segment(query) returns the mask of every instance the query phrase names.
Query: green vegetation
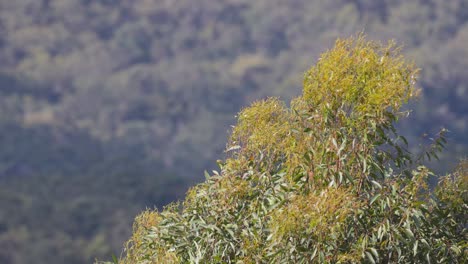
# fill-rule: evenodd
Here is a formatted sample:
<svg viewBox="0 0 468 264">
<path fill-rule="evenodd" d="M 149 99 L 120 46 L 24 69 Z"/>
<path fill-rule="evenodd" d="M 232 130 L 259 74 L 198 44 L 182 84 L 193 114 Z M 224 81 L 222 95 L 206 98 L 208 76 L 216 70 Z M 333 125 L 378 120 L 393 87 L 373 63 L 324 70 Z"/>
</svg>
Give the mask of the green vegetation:
<svg viewBox="0 0 468 264">
<path fill-rule="evenodd" d="M 231 154 L 221 165 L 221 172 L 206 176 L 206 181 L 192 188 L 183 202 L 170 204 L 162 211 L 146 211 L 136 218 L 133 235 L 119 263 L 427 263 L 464 263 L 468 256 L 467 210 L 468 206 L 468 162 L 463 162 L 456 172 L 442 178 L 434 193 L 427 188 L 431 171 L 422 164 L 422 158 L 409 153 L 407 141 L 395 128 L 395 122 L 407 113 L 401 110 L 402 105 L 415 96 L 416 69 L 405 61 L 394 44 L 384 46 L 360 36 L 355 39 L 338 40 L 333 49 L 323 54 L 316 65 L 305 74 L 302 96 L 292 100 L 290 109 L 277 99 L 259 101 L 240 112 L 227 149 Z M 442 134 L 434 143 L 434 147 L 426 153 L 428 157 L 436 155 L 445 141 Z"/>
<path fill-rule="evenodd" d="M 400 120 L 397 127 L 410 143 L 408 149 L 420 156 L 418 145 L 428 145 L 440 127 L 447 127 L 447 151 L 439 155 L 442 162 L 425 164 L 438 173 L 451 170 L 468 151 L 468 85 L 466 70 L 468 66 L 468 9 L 466 0 L 381 0 L 314 0 L 219 0 L 0 0 L 0 263 L 11 264 L 36 263 L 58 264 L 67 263 L 91 263 L 95 258 L 106 259 L 120 251 L 124 242 L 131 236 L 131 224 L 136 214 L 147 208 L 161 208 L 168 203 L 182 197 L 188 187 L 202 181 L 204 170 L 216 169 L 215 160 L 222 155 L 226 145 L 226 134 L 240 108 L 267 96 L 278 97 L 287 102 L 300 93 L 302 76 L 312 62 L 338 38 L 363 31 L 373 40 L 399 39 L 404 45 L 405 55 L 423 68 L 420 79 L 421 97 L 406 107 L 416 110 L 406 119 Z M 278 119 L 289 116 L 286 105 L 277 101 Z M 259 149 L 270 144 L 267 138 L 261 138 L 255 143 Z M 238 130 L 239 136 L 246 135 L 246 130 Z M 288 118 L 277 121 L 290 122 Z"/>
</svg>

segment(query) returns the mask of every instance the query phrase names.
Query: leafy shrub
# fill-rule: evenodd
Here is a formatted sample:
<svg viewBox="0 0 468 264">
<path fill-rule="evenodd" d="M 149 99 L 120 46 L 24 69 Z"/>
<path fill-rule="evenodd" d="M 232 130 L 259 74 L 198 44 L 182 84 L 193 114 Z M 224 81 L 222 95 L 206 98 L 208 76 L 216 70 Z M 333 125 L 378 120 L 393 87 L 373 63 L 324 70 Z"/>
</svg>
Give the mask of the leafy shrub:
<svg viewBox="0 0 468 264">
<path fill-rule="evenodd" d="M 428 187 L 428 178 L 433 174 L 422 164 L 423 158 L 409 153 L 407 140 L 399 134 L 393 124 L 408 113 L 400 110 L 402 105 L 418 94 L 415 88 L 417 69 L 400 55 L 400 49 L 392 43 L 386 45 L 366 40 L 363 35 L 353 38 L 337 41 L 334 48 L 324 53 L 316 65 L 305 74 L 303 95 L 293 100 L 289 108 L 275 97 L 257 102 L 238 113 L 238 124 L 233 130 L 227 149 L 229 157 L 220 163 L 221 171 L 206 175 L 206 181 L 192 188 L 183 202 L 170 205 L 161 212 L 146 211 L 136 219 L 133 237 L 129 240 L 120 263 L 409 263 L 461 263 L 468 258 L 467 241 L 467 161 L 463 162 L 455 173 L 442 178 L 434 193 Z M 445 142 L 442 132 L 427 153 L 428 157 L 434 156 Z"/>
</svg>

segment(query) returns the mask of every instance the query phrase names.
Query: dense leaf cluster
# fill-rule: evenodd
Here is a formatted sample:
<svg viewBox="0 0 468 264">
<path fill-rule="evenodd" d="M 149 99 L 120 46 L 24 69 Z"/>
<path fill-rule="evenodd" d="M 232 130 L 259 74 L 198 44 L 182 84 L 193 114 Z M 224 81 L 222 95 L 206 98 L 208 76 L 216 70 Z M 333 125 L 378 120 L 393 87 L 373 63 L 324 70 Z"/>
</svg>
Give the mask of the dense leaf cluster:
<svg viewBox="0 0 468 264">
<path fill-rule="evenodd" d="M 443 172 L 467 152 L 467 127 L 468 9 L 466 0 L 351 0 L 254 0 L 91 0 L 0 0 L 0 194 L 6 197 L 0 201 L 0 250 L 0 263 L 27 263 L 39 260 L 49 263 L 89 263 L 94 257 L 103 258 L 118 250 L 131 232 L 130 224 L 135 213 L 146 207 L 161 206 L 185 191 L 184 186 L 201 179 L 203 169 L 214 167 L 214 161 L 225 147 L 225 133 L 239 108 L 267 95 L 289 100 L 300 91 L 302 74 L 316 57 L 338 37 L 364 30 L 373 39 L 399 39 L 405 46 L 405 53 L 423 67 L 420 80 L 422 95 L 414 105 L 415 114 L 398 124 L 411 144 L 428 143 L 431 136 L 419 138 L 425 131 L 432 135 L 439 126 L 450 129 L 448 151 L 440 156 L 445 161 L 433 167 Z M 19 200 L 32 200 L 34 203 L 11 202 Z"/>
<path fill-rule="evenodd" d="M 257 102 L 240 112 L 227 151 L 232 154 L 221 164 L 221 172 L 206 176 L 206 181 L 192 188 L 183 202 L 170 205 L 160 212 L 147 210 L 136 219 L 134 233 L 125 250 L 120 263 L 462 263 L 468 258 L 468 242 L 467 221 L 468 195 L 466 162 L 462 163 L 455 173 L 442 178 L 434 193 L 427 188 L 431 171 L 421 164 L 422 160 L 408 151 L 408 144 L 395 128 L 395 122 L 406 113 L 400 111 L 402 105 L 415 95 L 416 69 L 405 61 L 393 44 L 384 45 L 359 37 L 336 41 L 335 47 L 321 56 L 317 64 L 305 74 L 303 95 L 293 100 L 289 109 L 276 98 Z M 434 144 L 443 145 L 442 135 Z M 435 155 L 431 149 L 427 155 Z"/>
</svg>

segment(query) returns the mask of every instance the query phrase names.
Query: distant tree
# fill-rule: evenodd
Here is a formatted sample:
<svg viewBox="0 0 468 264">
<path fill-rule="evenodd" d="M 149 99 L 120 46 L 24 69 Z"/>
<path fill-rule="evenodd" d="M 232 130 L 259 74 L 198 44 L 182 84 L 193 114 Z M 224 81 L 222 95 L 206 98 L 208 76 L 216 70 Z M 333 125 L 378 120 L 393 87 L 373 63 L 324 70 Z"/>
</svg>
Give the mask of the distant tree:
<svg viewBox="0 0 468 264">
<path fill-rule="evenodd" d="M 292 101 L 290 109 L 275 97 L 257 102 L 239 113 L 237 126 L 233 130 L 227 150 L 231 157 L 220 163 L 221 172 L 206 176 L 206 181 L 192 188 L 183 202 L 170 205 L 161 212 L 145 211 L 136 218 L 133 236 L 128 243 L 120 263 L 399 263 L 463 263 L 467 258 L 468 163 L 463 161 L 455 173 L 443 177 L 434 192 L 428 189 L 428 178 L 434 174 L 421 164 L 423 157 L 414 155 L 407 150 L 408 141 L 394 128 L 395 121 L 408 113 L 401 111 L 402 105 L 418 94 L 415 88 L 417 69 L 400 55 L 400 49 L 392 43 L 386 45 L 366 40 L 364 36 L 337 41 L 334 48 L 324 53 L 315 65 L 305 75 L 302 95 Z M 445 141 L 442 131 L 425 153 L 426 159 L 437 155 Z"/>
</svg>

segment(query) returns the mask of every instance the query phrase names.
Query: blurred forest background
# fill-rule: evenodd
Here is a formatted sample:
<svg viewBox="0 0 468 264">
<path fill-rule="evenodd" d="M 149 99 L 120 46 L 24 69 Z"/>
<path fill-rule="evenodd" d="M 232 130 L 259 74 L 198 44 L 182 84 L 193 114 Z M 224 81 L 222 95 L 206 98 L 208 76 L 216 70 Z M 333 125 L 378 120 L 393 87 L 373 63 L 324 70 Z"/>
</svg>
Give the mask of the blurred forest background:
<svg viewBox="0 0 468 264">
<path fill-rule="evenodd" d="M 449 169 L 468 152 L 468 0 L 458 0 L 226 0 L 0 0 L 0 263 L 90 263 L 96 258 L 109 260 L 112 253 L 119 255 L 123 243 L 130 236 L 133 217 L 145 207 L 161 207 L 169 202 L 182 197 L 189 186 L 203 179 L 203 170 L 216 169 L 215 160 L 222 158 L 227 135 L 236 113 L 255 99 L 276 95 L 287 100 L 300 93 L 303 74 L 317 59 L 319 53 L 332 46 L 335 39 L 365 32 L 370 38 L 385 41 L 392 38 L 404 45 L 404 53 L 422 69 L 420 83 L 423 98 L 413 104 L 414 114 L 400 126 L 408 137 L 421 142 L 430 142 L 430 135 L 443 126 L 450 129 L 448 151 L 433 168 L 441 172 Z"/>
</svg>

